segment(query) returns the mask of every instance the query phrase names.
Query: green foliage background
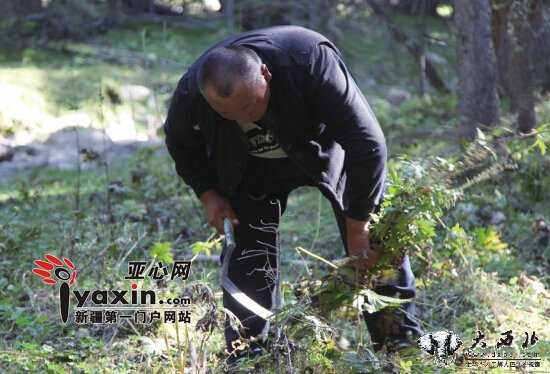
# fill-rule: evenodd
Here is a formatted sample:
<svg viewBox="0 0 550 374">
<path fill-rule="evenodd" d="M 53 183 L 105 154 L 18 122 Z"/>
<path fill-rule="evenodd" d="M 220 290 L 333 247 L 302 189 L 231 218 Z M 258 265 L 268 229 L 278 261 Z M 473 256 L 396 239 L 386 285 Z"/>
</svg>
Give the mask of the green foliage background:
<svg viewBox="0 0 550 374">
<path fill-rule="evenodd" d="M 536 330 L 540 341 L 529 350 L 549 359 L 549 264 L 550 160 L 546 148 L 549 142 L 550 105 L 547 97 L 538 97 L 537 112 L 539 124 L 537 132 L 520 138 L 511 132 L 512 119 L 504 115 L 503 125 L 492 132 L 480 133 L 476 141 L 460 144 L 456 139 L 456 96 L 429 92 L 421 97 L 416 95 L 398 107 L 391 107 L 384 98 L 391 84 L 415 92 L 416 69 L 402 46 L 395 45 L 372 14 L 354 14 L 348 18 L 347 30 L 361 30 L 369 33 L 343 32 L 338 41 L 385 132 L 390 151 L 390 180 L 387 203 L 373 232 L 398 254 L 404 248 L 414 255 L 413 264 L 418 286 L 418 315 L 427 331 L 453 330 L 462 338 L 465 347 L 471 346 L 477 330 L 485 331 L 488 345 L 493 347 L 505 330 L 514 330 L 516 353 L 524 331 Z M 192 326 L 145 325 L 87 326 L 59 323 L 56 294 L 31 273 L 33 261 L 48 253 L 69 257 L 78 267 L 78 289 L 110 288 L 129 289 L 131 281 L 124 279 L 130 259 L 165 262 L 219 254 L 219 242 L 208 241 L 212 233 L 192 192 L 176 177 L 171 159 L 161 148 L 150 147 L 109 165 L 110 181 L 105 180 L 101 165 L 81 171 L 78 190 L 76 172 L 46 168 L 24 171 L 13 177 L 0 179 L 0 313 L 1 317 L 0 368 L 3 372 L 173 372 L 181 370 L 181 358 L 192 367 L 191 344 L 212 372 L 222 371 L 224 357 L 218 263 L 206 260 L 194 262 L 186 283 L 145 281 L 142 286 L 173 296 L 190 295 L 195 301 Z M 180 29 L 131 21 L 85 42 L 53 42 L 19 49 L 0 48 L 0 85 L 23 92 L 19 117 L 2 118 L 0 134 L 8 136 L 27 131 L 47 137 L 49 119 L 79 110 L 87 113 L 95 126 L 108 125 L 117 113 L 147 112 L 148 108 L 99 100 L 98 90 L 118 93 L 124 84 L 141 84 L 153 89 L 162 104 L 168 100 L 181 74 L 203 50 L 226 35 L 219 20 L 219 32 L 199 27 Z M 332 269 L 294 249 L 299 245 L 336 264 L 344 255 L 330 206 L 314 189 L 302 188 L 292 194 L 280 228 L 284 271 L 282 278 L 284 308 L 279 317 L 280 325 L 296 348 L 290 357 L 297 373 L 308 368 L 314 372 L 450 372 L 454 369 L 436 369 L 431 358 L 418 352 L 409 356 L 371 354 L 367 333 L 352 298 L 343 298 L 327 319 L 303 300 L 314 298 L 319 279 L 330 279 Z M 444 21 L 430 21 L 429 34 L 448 43 L 428 48 L 450 61 L 440 69 L 447 80 L 453 81 L 453 40 Z M 398 20 L 411 34 L 415 24 L 414 16 Z M 264 358 L 263 366 L 275 372 L 277 364 Z M 465 365 L 463 349 L 457 355 L 457 365 Z M 277 359 L 288 366 L 289 356 L 283 353 Z M 302 291 L 308 281 L 311 286 L 309 296 Z M 302 324 L 291 323 L 299 315 Z M 494 220 L 498 212 L 505 220 Z M 194 329 L 198 320 L 204 328 Z"/>
</svg>

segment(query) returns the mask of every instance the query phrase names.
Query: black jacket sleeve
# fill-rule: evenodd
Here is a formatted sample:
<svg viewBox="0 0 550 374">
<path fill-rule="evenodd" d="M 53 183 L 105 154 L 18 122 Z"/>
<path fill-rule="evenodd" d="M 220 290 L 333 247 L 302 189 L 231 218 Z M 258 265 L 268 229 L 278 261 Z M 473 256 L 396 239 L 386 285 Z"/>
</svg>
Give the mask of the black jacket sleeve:
<svg viewBox="0 0 550 374">
<path fill-rule="evenodd" d="M 192 188 L 197 196 L 208 189 L 215 187 L 215 181 L 214 172 L 208 160 L 206 149 L 206 143 L 195 118 L 196 102 L 191 96 L 185 86 L 187 77 L 184 76 L 173 96 L 164 126 L 165 137 L 165 142 L 168 150 L 171 156 L 174 160 L 177 173 L 183 180 L 187 184 Z"/>
<path fill-rule="evenodd" d="M 346 215 L 352 219 L 366 220 L 380 202 L 383 192 L 386 168 L 387 151 L 383 133 L 369 105 L 347 69 L 338 52 L 328 45 L 319 44 L 312 55 L 308 96 L 309 105 L 316 119 L 327 126 L 328 131 L 345 152 L 344 168 L 346 173 L 346 183 L 344 196 L 347 201 Z"/>
</svg>

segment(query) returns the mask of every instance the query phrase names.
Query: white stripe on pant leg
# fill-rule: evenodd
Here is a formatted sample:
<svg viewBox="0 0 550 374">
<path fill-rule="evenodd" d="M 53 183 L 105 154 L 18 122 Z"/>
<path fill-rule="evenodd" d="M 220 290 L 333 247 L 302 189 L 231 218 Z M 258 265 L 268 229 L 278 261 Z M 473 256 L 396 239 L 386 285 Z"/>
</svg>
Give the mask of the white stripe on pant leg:
<svg viewBox="0 0 550 374">
<path fill-rule="evenodd" d="M 248 296 L 239 289 L 227 276 L 223 275 L 222 278 L 222 285 L 224 289 L 243 306 L 255 314 L 266 320 L 267 320 L 273 316 L 272 312 L 266 309 Z"/>
<path fill-rule="evenodd" d="M 281 270 L 277 267 L 278 261 L 279 252 L 277 249 L 275 253 L 276 259 L 276 268 L 275 268 L 277 272 L 276 279 L 279 279 L 279 282 L 273 286 L 273 288 L 269 287 L 271 294 L 271 306 L 270 304 L 271 316 L 274 316 L 273 309 L 279 307 L 278 303 L 276 299 L 277 294 L 276 287 L 280 287 L 280 275 L 279 271 Z M 269 329 L 270 325 L 270 320 L 266 318 L 266 322 L 262 331 L 262 338 L 263 336 L 262 342 L 264 343 L 266 342 Z"/>
<path fill-rule="evenodd" d="M 266 326 L 269 327 L 267 320 L 273 316 L 273 313 L 260 305 L 239 289 L 230 279 L 228 273 L 229 261 L 234 250 L 227 248 L 227 251 L 225 255 L 222 270 L 222 280 L 221 278 L 222 287 L 236 300 L 243 306 L 256 315 L 266 320 Z M 261 333 L 267 332 L 265 325 Z M 272 303 L 271 307 L 273 307 L 273 291 L 272 294 Z"/>
</svg>

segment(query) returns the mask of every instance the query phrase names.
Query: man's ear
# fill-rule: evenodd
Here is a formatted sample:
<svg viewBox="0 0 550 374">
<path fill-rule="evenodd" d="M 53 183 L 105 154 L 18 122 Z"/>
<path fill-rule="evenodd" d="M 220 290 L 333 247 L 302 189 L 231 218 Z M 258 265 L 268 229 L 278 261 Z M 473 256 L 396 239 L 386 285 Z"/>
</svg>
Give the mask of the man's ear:
<svg viewBox="0 0 550 374">
<path fill-rule="evenodd" d="M 265 64 L 262 64 L 261 67 L 261 72 L 266 81 L 267 82 L 269 83 L 271 81 L 272 77 L 271 73 L 268 68 Z"/>
</svg>

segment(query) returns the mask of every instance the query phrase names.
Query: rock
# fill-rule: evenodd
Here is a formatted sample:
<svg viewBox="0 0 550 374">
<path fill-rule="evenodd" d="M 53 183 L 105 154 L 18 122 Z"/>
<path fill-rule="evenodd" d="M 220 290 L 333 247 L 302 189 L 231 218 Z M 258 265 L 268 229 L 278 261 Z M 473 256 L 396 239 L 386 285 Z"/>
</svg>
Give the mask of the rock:
<svg viewBox="0 0 550 374">
<path fill-rule="evenodd" d="M 378 98 L 380 97 L 368 95 L 365 97 L 368 103 L 371 105 L 376 102 L 377 103 L 378 103 L 382 100 L 386 101 L 383 99 Z M 386 104 L 387 106 L 387 103 Z"/>
<path fill-rule="evenodd" d="M 367 78 L 369 79 L 365 79 L 364 84 L 365 86 L 369 87 L 373 87 L 377 85 L 378 83 L 375 79 L 371 78 Z"/>
<path fill-rule="evenodd" d="M 426 59 L 430 61 L 431 63 L 439 65 L 443 65 L 447 63 L 447 59 L 440 55 L 433 52 L 427 52 L 425 55 Z"/>
<path fill-rule="evenodd" d="M 348 350 L 350 346 L 350 341 L 343 336 L 340 336 L 339 340 L 338 338 L 336 345 L 337 343 L 338 348 L 344 351 Z"/>
<path fill-rule="evenodd" d="M 158 98 L 154 95 L 151 94 L 148 98 L 147 100 L 147 104 L 148 108 L 154 111 L 161 107 L 159 103 L 158 102 Z"/>
<path fill-rule="evenodd" d="M 74 149 L 76 149 L 77 141 L 77 133 L 78 135 L 78 143 L 80 148 L 102 148 L 104 140 L 108 147 L 112 145 L 112 141 L 107 134 L 106 134 L 101 130 L 90 127 L 85 128 L 72 126 L 70 127 L 64 128 L 54 133 L 48 138 L 44 144 L 47 148 L 62 147 L 67 148 L 74 144 Z"/>
<path fill-rule="evenodd" d="M 101 161 L 105 160 L 109 163 L 131 155 L 143 147 L 153 147 L 155 151 L 167 153 L 163 138 L 155 136 L 144 141 L 129 140 L 114 142 L 109 136 L 99 129 L 78 127 L 73 126 L 58 131 L 51 135 L 44 144 L 32 143 L 22 146 L 11 147 L 7 146 L 12 154 L 10 161 L 0 162 L 0 177 L 11 177 L 23 170 L 47 166 L 56 168 L 72 170 L 77 168 L 79 161 L 81 168 L 85 169 L 102 165 Z M 77 145 L 77 133 L 78 135 L 78 148 Z M 97 158 L 100 162 L 95 161 Z"/>
<path fill-rule="evenodd" d="M 148 337 L 142 336 L 138 340 L 141 344 L 143 351 L 146 355 L 159 355 L 163 353 L 167 349 L 166 342 L 162 339 L 158 338 L 154 340 Z"/>
<path fill-rule="evenodd" d="M 411 94 L 407 91 L 403 89 L 399 88 L 391 88 L 388 92 L 387 96 L 387 100 L 392 106 L 397 107 L 403 103 L 405 101 L 410 99 L 411 98 Z"/>
<path fill-rule="evenodd" d="M 507 218 L 504 213 L 500 212 L 496 212 L 491 216 L 490 223 L 493 225 L 498 226 L 502 224 L 507 221 Z"/>
<path fill-rule="evenodd" d="M 0 175 L 3 177 L 10 177 L 16 175 L 18 171 L 34 168 L 47 166 L 48 160 L 46 156 L 41 154 L 34 156 L 22 151 L 18 152 L 16 151 L 11 161 L 8 161 L 0 163 Z"/>
<path fill-rule="evenodd" d="M 109 161 L 116 159 L 120 159 L 128 156 L 134 153 L 140 148 L 141 142 L 135 141 L 122 141 L 116 143 L 113 147 L 109 149 L 107 153 L 107 157 Z"/>
<path fill-rule="evenodd" d="M 148 99 L 152 94 L 152 90 L 147 87 L 139 85 L 126 85 L 121 88 L 120 97 L 125 101 L 143 101 Z"/>
<path fill-rule="evenodd" d="M 14 153 L 13 162 L 26 162 L 31 161 L 37 156 L 42 155 L 45 149 L 45 145 L 32 143 L 30 144 L 21 146 L 17 146 L 13 148 Z"/>
<path fill-rule="evenodd" d="M 0 162 L 6 161 L 10 161 L 13 157 L 14 156 L 13 149 L 7 145 L 0 143 Z"/>
<path fill-rule="evenodd" d="M 109 136 L 102 131 L 94 128 L 69 127 L 58 131 L 51 135 L 44 144 L 45 149 L 44 151 L 47 156 L 48 165 L 62 169 L 75 169 L 82 150 L 85 149 L 90 152 L 95 152 L 101 155 L 104 153 L 104 141 L 105 143 L 105 150 L 109 150 L 113 145 L 113 143 Z M 86 166 L 85 163 L 81 163 L 81 167 Z"/>
<path fill-rule="evenodd" d="M 158 117 L 150 113 L 145 114 L 141 115 L 136 115 L 135 118 L 136 122 L 141 124 L 148 128 L 154 127 L 155 128 L 159 127 L 161 124 L 158 119 Z"/>
<path fill-rule="evenodd" d="M 550 229 L 544 220 L 544 218 L 542 217 L 537 217 L 535 225 L 536 230 L 538 231 L 549 232 L 550 234 Z"/>
</svg>

